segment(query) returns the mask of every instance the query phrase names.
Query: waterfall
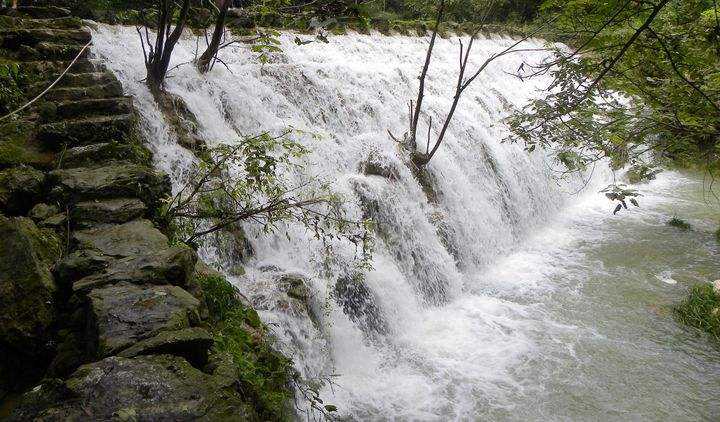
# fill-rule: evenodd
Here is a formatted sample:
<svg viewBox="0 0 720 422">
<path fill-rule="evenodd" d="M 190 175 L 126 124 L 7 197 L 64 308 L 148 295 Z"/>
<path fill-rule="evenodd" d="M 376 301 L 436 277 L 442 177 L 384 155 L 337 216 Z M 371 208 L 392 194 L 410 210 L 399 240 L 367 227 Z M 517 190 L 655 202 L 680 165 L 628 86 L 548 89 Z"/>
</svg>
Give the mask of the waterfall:
<svg viewBox="0 0 720 422">
<path fill-rule="evenodd" d="M 296 44 L 292 32 L 280 35 L 282 52 L 271 54 L 269 62 L 262 65 L 248 46 L 237 42 L 221 52 L 225 65 L 218 64 L 207 76 L 200 76 L 191 64 L 180 65 L 171 72 L 166 89 L 182 97 L 198 120 L 200 136 L 212 146 L 264 131 L 278 133 L 290 126 L 314 135 L 300 136 L 301 142 L 312 150 L 302 174 L 292 175 L 300 181 L 315 176 L 332 182 L 333 188 L 346 199 L 348 212 L 355 217 L 370 213 L 382 234 L 377 240 L 371 268 L 358 284 L 347 284 L 354 248 L 338 244 L 338 261 L 331 276 L 320 270 L 321 245 L 302 227 L 290 225 L 275 235 L 263 235 L 251 223 L 245 226 L 255 254 L 244 264 L 220 259 L 219 245 L 205 244 L 200 251 L 204 260 L 220 265 L 246 296 L 252 299 L 301 374 L 307 379 L 331 377 L 333 384 L 325 383 L 321 396 L 351 419 L 447 420 L 484 418 L 511 414 L 518 397 L 539 394 L 540 388 L 517 374 L 532 367 L 538 345 L 533 333 L 549 329 L 566 332 L 563 323 L 541 324 L 534 318 L 546 311 L 531 299 L 537 273 L 554 271 L 545 254 L 510 254 L 532 241 L 549 250 L 564 242 L 559 238 L 537 239 L 568 203 L 570 187 L 557 184 L 550 164 L 540 151 L 528 155 L 520 146 L 502 143 L 507 133 L 502 121 L 513 107 L 541 94 L 549 81 L 546 76 L 525 81 L 511 75 L 523 62 L 536 63 L 547 56 L 543 51 L 530 51 L 504 56 L 489 67 L 464 94 L 443 146 L 427 168 L 435 197 L 429 198 L 404 163 L 386 130 L 399 134 L 405 131 L 408 101 L 416 96 L 418 74 L 429 39 L 420 37 L 350 34 L 330 37 L 329 43 Z M 95 30 L 93 50 L 119 78 L 141 114 L 141 126 L 159 168 L 170 174 L 177 191 L 193 161 L 193 155 L 177 144 L 145 84 L 142 52 L 135 28 L 100 26 Z M 450 104 L 457 75 L 457 37 L 438 40 L 427 80 L 425 112 L 433 121 L 432 133 L 437 133 Z M 476 41 L 469 70 L 515 41 L 508 37 L 494 36 Z M 311 290 L 306 309 L 284 296 L 282 284 L 299 278 Z M 193 61 L 196 41 L 188 35 L 177 46 L 172 66 Z M 370 159 L 397 173 L 393 179 L 363 174 L 362 165 Z M 527 296 L 510 298 L 509 288 L 531 291 Z M 544 46 L 541 40 L 525 42 L 527 51 Z M 245 274 L 234 273 L 232 265 L 244 265 Z M 427 131 L 427 117 L 422 116 L 420 133 Z"/>
</svg>

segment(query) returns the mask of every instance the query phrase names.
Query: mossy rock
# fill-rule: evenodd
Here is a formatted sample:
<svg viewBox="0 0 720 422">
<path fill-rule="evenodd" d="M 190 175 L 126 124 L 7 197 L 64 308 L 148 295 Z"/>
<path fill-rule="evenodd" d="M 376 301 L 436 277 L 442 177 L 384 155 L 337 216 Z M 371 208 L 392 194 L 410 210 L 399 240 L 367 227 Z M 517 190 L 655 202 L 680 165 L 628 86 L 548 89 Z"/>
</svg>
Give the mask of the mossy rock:
<svg viewBox="0 0 720 422">
<path fill-rule="evenodd" d="M 669 226 L 677 228 L 681 230 L 686 231 L 692 230 L 692 226 L 689 223 L 682 219 L 675 217 L 671 218 L 673 219 L 668 220 L 666 224 Z"/>
<path fill-rule="evenodd" d="M 43 371 L 43 362 L 49 359 L 50 350 L 48 343 L 52 337 L 52 327 L 55 321 L 55 293 L 57 289 L 50 269 L 60 257 L 62 251 L 60 241 L 52 231 L 38 228 L 31 219 L 22 217 L 10 218 L 0 215 L 0 310 L 0 389 L 21 387 L 35 380 Z"/>
<path fill-rule="evenodd" d="M 143 216 L 147 213 L 147 208 L 143 202 L 136 198 L 117 198 L 105 200 L 87 201 L 76 204 L 71 213 L 73 224 L 77 227 L 88 227 L 101 224 L 112 224 L 125 223 Z"/>
<path fill-rule="evenodd" d="M 44 394 L 37 394 L 33 391 L 25 396 L 23 405 L 13 414 L 14 420 L 88 420 L 88 413 L 93 420 L 139 420 L 256 421 L 260 419 L 244 396 L 233 387 L 225 385 L 224 380 L 205 373 L 192 366 L 183 358 L 169 355 L 151 355 L 131 358 L 113 357 L 80 367 L 64 384 L 56 382 L 40 388 Z"/>
<path fill-rule="evenodd" d="M 168 354 L 183 357 L 194 366 L 198 368 L 203 368 L 208 362 L 208 353 L 213 343 L 213 338 L 207 330 L 199 327 L 193 327 L 174 331 L 164 331 L 153 337 L 142 341 L 129 348 L 122 351 L 118 356 L 125 357 L 133 357 L 142 355 L 157 354 Z"/>
<path fill-rule="evenodd" d="M 189 280 L 196 258 L 196 252 L 185 245 L 161 249 L 154 253 L 144 254 L 113 260 L 101 272 L 89 275 L 72 283 L 73 292 L 82 293 L 100 287 L 125 282 L 141 285 L 159 285 L 170 284 L 186 288 L 190 287 Z"/>
<path fill-rule="evenodd" d="M 27 213 L 34 204 L 41 199 L 44 192 L 45 182 L 45 175 L 41 172 L 30 167 L 22 166 L 18 166 L 0 171 L 0 210 L 13 215 L 21 215 Z"/>
<path fill-rule="evenodd" d="M 54 155 L 42 149 L 39 142 L 35 141 L 31 136 L 30 131 L 31 124 L 23 121 L 17 121 L 0 125 L 0 169 L 20 165 L 27 165 L 44 169 L 52 166 Z"/>
<path fill-rule="evenodd" d="M 211 316 L 212 332 L 214 339 L 214 356 L 226 356 L 233 364 L 225 363 L 225 378 L 238 380 L 242 389 L 252 401 L 258 414 L 265 420 L 290 420 L 291 411 L 290 406 L 292 395 L 290 388 L 290 381 L 294 373 L 291 361 L 273 348 L 267 337 L 266 330 L 255 311 L 247 303 L 234 286 L 221 276 L 212 275 L 199 278 L 198 282 L 203 288 L 205 299 Z"/>
</svg>

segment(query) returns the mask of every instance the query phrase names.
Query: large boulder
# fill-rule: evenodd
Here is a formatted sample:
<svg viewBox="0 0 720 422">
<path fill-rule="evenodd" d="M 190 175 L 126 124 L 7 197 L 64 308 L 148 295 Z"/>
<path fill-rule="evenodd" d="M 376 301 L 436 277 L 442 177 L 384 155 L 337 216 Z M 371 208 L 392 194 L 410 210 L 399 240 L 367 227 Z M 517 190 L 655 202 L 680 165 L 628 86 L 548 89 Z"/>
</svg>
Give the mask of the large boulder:
<svg viewBox="0 0 720 422">
<path fill-rule="evenodd" d="M 204 373 L 192 366 L 184 358 L 168 355 L 151 355 L 132 358 L 112 357 L 80 367 L 65 383 L 48 383 L 25 395 L 22 405 L 15 411 L 14 420 L 66 421 L 190 421 L 255 421 L 260 419 L 237 391 L 220 377 Z"/>
<path fill-rule="evenodd" d="M 0 211 L 15 215 L 26 214 L 37 201 L 42 198 L 45 182 L 45 177 L 43 173 L 30 167 L 20 166 L 0 171 Z"/>
<path fill-rule="evenodd" d="M 177 286 L 137 286 L 126 282 L 93 290 L 87 295 L 88 345 L 88 354 L 100 357 L 113 355 L 141 341 L 155 336 L 164 331 L 173 331 L 187 328 L 199 322 L 199 301 L 188 292 Z"/>
<path fill-rule="evenodd" d="M 22 217 L 10 218 L 0 215 L 0 310 L 0 390 L 16 387 L 38 375 L 42 369 L 38 362 L 44 359 L 51 348 L 48 343 L 51 338 L 50 328 L 54 322 L 55 312 L 55 294 L 56 288 L 50 268 L 60 256 L 61 250 L 60 242 L 52 232 L 38 228 L 31 219 Z"/>
</svg>

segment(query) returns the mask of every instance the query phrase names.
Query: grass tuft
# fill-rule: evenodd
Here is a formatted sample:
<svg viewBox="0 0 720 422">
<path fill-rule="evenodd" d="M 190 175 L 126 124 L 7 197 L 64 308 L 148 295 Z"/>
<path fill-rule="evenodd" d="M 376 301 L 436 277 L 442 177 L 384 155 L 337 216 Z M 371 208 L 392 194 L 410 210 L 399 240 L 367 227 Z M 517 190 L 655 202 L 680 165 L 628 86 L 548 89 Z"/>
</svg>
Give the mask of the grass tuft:
<svg viewBox="0 0 720 422">
<path fill-rule="evenodd" d="M 720 296 L 715 293 L 712 285 L 708 283 L 692 287 L 688 297 L 679 304 L 674 310 L 675 315 L 680 322 L 700 329 L 709 333 L 720 341 Z"/>
<path fill-rule="evenodd" d="M 668 220 L 666 224 L 670 226 L 678 228 L 682 230 L 690 230 L 693 228 L 690 224 L 680 218 L 674 217 L 672 219 Z"/>
</svg>

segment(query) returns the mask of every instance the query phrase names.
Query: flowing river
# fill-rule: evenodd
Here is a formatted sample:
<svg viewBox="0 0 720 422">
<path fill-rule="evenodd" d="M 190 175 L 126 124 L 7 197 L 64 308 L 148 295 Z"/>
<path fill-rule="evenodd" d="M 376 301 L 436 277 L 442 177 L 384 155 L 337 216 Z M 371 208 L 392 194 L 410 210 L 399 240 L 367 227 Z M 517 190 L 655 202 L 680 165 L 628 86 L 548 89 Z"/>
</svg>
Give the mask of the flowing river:
<svg viewBox="0 0 720 422">
<path fill-rule="evenodd" d="M 501 120 L 515 107 L 541 94 L 549 79 L 521 80 L 511 75 L 524 62 L 537 62 L 545 57 L 541 40 L 525 42 L 524 51 L 495 61 L 466 93 L 446 140 L 428 168 L 435 197 L 428 197 L 402 161 L 386 130 L 400 134 L 407 119 L 407 101 L 414 96 L 428 38 L 354 34 L 330 37 L 329 43 L 296 44 L 287 32 L 280 37 L 282 52 L 272 54 L 264 66 L 246 44 L 234 44 L 221 52 L 224 62 L 203 78 L 187 63 L 173 70 L 166 89 L 182 97 L 199 122 L 199 135 L 211 146 L 263 131 L 279 132 L 290 126 L 315 135 L 297 135 L 313 151 L 303 170 L 285 176 L 299 183 L 319 176 L 346 198 L 348 214 L 357 217 L 370 208 L 379 233 L 371 268 L 354 288 L 338 287 L 352 272 L 354 248 L 338 243 L 329 273 L 322 268 L 322 246 L 302 227 L 290 225 L 271 237 L 246 224 L 255 254 L 244 262 L 234 262 L 222 245 L 207 241 L 200 252 L 207 261 L 222 268 L 245 295 L 251 298 L 304 378 L 326 380 L 320 397 L 338 407 L 338 414 L 350 420 L 612 420 L 717 420 L 720 416 L 720 348 L 709 337 L 676 323 L 671 310 L 693 283 L 720 278 L 719 248 L 713 233 L 720 218 L 717 200 L 707 196 L 708 185 L 701 176 L 668 171 L 641 186 L 640 207 L 612 215 L 613 204 L 597 192 L 618 176 L 598 166 L 587 186 L 578 194 L 579 181 L 556 181 L 553 164 L 540 151 L 529 155 L 519 147 L 501 142 L 507 134 Z M 94 35 L 94 52 L 116 73 L 139 110 L 144 134 L 153 149 L 157 166 L 169 173 L 177 190 L 195 158 L 177 144 L 144 83 L 144 63 L 135 28 L 100 26 Z M 457 70 L 457 38 L 439 40 L 428 77 L 426 109 L 435 133 L 449 105 Z M 311 292 L 307 309 L 289 305 L 276 280 L 284 274 L 302 278 Z M 476 41 L 471 67 L 514 41 L 504 36 Z M 196 41 L 188 36 L 178 45 L 173 65 L 193 60 Z M 369 159 L 395 171 L 393 179 L 362 173 L 361 167 Z M 694 229 L 686 232 L 664 224 L 675 215 L 688 221 Z M 244 276 L 233 269 L 244 265 Z"/>
</svg>

